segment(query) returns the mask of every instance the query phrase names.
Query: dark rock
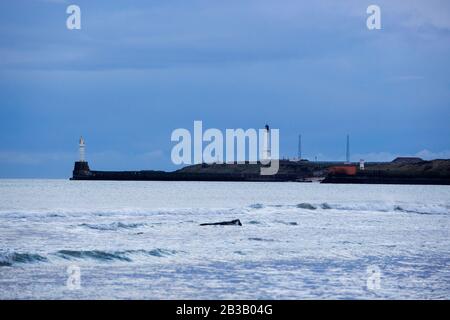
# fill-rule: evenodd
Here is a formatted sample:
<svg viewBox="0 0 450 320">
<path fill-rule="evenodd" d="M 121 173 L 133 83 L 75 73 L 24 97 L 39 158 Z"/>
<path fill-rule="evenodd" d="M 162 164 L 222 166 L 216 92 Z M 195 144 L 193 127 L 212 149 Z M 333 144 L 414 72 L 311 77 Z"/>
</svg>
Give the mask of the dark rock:
<svg viewBox="0 0 450 320">
<path fill-rule="evenodd" d="M 242 226 L 242 225 L 239 219 L 235 219 L 235 220 L 221 222 L 211 223 L 206 223 L 200 224 L 200 226 L 217 225 L 231 225 Z"/>
</svg>

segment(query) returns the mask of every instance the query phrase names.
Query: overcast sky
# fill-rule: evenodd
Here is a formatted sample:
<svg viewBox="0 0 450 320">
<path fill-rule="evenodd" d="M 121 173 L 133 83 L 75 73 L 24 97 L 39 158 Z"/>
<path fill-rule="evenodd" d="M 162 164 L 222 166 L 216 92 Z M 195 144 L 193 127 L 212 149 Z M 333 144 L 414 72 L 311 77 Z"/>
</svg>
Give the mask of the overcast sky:
<svg viewBox="0 0 450 320">
<path fill-rule="evenodd" d="M 192 130 L 194 120 L 202 120 L 205 128 L 261 128 L 266 122 L 280 130 L 281 155 L 296 156 L 298 133 L 303 135 L 303 156 L 310 159 L 341 160 L 345 159 L 345 134 L 351 134 L 351 160 L 389 160 L 398 155 L 417 155 L 428 158 L 450 158 L 450 1 L 360 1 L 241 0 L 83 1 L 44 0 L 38 1 L 0 1 L 0 177 L 69 177 L 78 151 L 77 143 L 80 135 L 85 136 L 87 159 L 93 169 L 175 169 L 170 160 L 171 132 L 178 127 Z M 367 8 L 372 3 L 381 7 L 382 30 L 367 30 Z M 68 30 L 66 8 L 71 3 L 81 7 L 81 30 Z"/>
</svg>

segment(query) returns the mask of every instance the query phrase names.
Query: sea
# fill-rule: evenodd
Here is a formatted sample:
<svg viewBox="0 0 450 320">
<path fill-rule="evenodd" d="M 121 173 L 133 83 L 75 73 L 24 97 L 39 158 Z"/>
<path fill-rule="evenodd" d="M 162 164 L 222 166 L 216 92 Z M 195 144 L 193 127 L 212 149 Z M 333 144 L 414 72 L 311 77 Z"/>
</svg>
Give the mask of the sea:
<svg viewBox="0 0 450 320">
<path fill-rule="evenodd" d="M 0 181 L 0 299 L 450 299 L 450 186 L 361 185 L 273 182 L 182 182 L 31 180 L 4 180 Z M 199 224 L 234 220 L 239 219 L 242 225 L 221 225 L 203 226 Z"/>
</svg>

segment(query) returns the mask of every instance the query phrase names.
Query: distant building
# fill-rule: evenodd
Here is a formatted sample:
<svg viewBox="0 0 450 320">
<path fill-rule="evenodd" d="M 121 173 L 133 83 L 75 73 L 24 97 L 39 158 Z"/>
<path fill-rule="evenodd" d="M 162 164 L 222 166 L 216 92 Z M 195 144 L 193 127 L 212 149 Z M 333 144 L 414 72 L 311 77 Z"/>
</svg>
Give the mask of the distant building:
<svg viewBox="0 0 450 320">
<path fill-rule="evenodd" d="M 406 164 L 411 164 L 423 162 L 424 160 L 418 157 L 398 157 L 392 161 L 393 163 Z"/>
<path fill-rule="evenodd" d="M 357 171 L 357 166 L 353 165 L 344 165 L 340 166 L 333 166 L 328 168 L 328 170 L 331 174 L 338 175 L 356 175 Z"/>
</svg>

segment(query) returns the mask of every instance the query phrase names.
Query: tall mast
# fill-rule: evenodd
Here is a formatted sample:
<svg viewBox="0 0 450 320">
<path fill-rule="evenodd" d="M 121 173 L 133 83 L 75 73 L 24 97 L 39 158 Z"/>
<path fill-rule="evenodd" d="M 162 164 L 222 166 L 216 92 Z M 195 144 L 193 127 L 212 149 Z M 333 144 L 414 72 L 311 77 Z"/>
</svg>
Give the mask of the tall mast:
<svg viewBox="0 0 450 320">
<path fill-rule="evenodd" d="M 301 160 L 302 158 L 302 138 L 301 134 L 299 134 L 298 141 L 298 160 Z"/>
<path fill-rule="evenodd" d="M 349 134 L 347 134 L 346 150 L 346 162 L 349 163 L 350 163 L 350 141 Z"/>
</svg>

